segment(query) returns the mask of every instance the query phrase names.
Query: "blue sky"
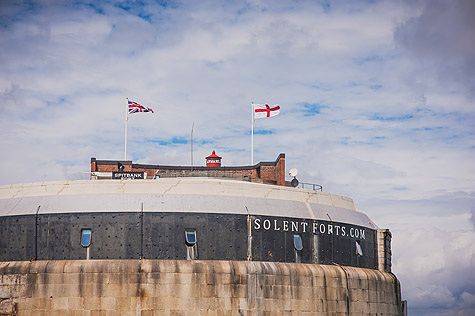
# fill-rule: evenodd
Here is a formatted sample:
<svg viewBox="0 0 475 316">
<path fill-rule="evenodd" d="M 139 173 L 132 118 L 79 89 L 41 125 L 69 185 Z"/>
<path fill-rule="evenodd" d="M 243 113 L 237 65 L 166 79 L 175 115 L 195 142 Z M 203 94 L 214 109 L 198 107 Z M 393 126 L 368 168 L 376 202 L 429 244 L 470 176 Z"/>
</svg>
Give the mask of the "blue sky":
<svg viewBox="0 0 475 316">
<path fill-rule="evenodd" d="M 133 162 L 188 165 L 190 161 L 189 134 L 194 123 L 194 164 L 202 164 L 213 149 L 222 157 L 225 166 L 250 164 L 250 102 L 281 105 L 281 115 L 256 122 L 254 161 L 273 161 L 281 151 L 286 153 L 287 169 L 298 168 L 300 181 L 322 184 L 325 191 L 348 196 L 381 227 L 390 229 L 393 234 L 393 268 L 402 284 L 403 298 L 408 300 L 410 315 L 475 315 L 475 189 L 475 2 L 468 0 L 444 1 L 205 1 L 1 1 L 0 6 L 0 91 L 2 98 L 0 120 L 3 136 L 1 140 L 0 184 L 87 178 L 90 159 L 123 159 L 126 97 L 152 108 L 156 113 L 132 114 L 128 123 L 128 153 Z"/>
</svg>

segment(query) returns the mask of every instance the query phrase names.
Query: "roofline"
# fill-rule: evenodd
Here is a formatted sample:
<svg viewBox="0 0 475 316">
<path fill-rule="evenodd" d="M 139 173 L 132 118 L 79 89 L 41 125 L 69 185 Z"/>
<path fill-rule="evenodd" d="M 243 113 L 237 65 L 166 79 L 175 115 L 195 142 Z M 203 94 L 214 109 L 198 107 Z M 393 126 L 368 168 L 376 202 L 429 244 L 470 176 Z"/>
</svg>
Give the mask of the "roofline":
<svg viewBox="0 0 475 316">
<path fill-rule="evenodd" d="M 280 158 L 285 158 L 285 154 L 281 152 L 274 162 L 260 162 L 254 165 L 240 166 L 224 166 L 218 167 L 196 166 L 179 166 L 152 164 L 136 164 L 129 160 L 97 160 L 95 157 L 91 158 L 91 163 L 95 162 L 102 165 L 115 165 L 119 162 L 123 165 L 130 165 L 134 168 L 153 169 L 158 169 L 181 170 L 218 170 L 252 170 L 258 168 L 262 166 L 272 166 L 276 165 Z"/>
</svg>

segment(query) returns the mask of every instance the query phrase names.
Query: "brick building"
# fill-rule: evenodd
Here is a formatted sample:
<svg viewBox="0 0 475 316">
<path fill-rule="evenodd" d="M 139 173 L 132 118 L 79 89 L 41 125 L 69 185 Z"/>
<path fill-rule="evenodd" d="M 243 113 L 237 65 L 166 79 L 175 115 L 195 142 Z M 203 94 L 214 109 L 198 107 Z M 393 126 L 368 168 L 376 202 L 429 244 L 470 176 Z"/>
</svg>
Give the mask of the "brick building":
<svg viewBox="0 0 475 316">
<path fill-rule="evenodd" d="M 131 161 L 109 160 L 98 160 L 95 158 L 91 158 L 91 179 L 102 179 L 113 178 L 118 175 L 123 174 L 134 174 L 139 176 L 139 178 L 150 179 L 163 178 L 192 177 L 226 178 L 237 179 L 252 182 L 278 185 L 285 186 L 285 154 L 281 153 L 274 162 L 261 162 L 252 166 L 222 166 L 218 167 L 200 166 L 181 166 L 159 165 L 136 164 Z"/>
</svg>

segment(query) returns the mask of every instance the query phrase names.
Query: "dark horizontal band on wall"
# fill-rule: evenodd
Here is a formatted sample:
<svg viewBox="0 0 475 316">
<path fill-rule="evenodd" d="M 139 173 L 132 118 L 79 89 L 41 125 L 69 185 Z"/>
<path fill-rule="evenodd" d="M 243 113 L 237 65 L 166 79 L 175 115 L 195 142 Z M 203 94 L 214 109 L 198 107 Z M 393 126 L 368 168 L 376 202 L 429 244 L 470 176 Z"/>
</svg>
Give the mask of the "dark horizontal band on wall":
<svg viewBox="0 0 475 316">
<path fill-rule="evenodd" d="M 377 269 L 377 246 L 376 231 L 365 227 L 328 221 L 318 221 L 306 219 L 248 215 L 199 213 L 133 213 L 115 212 L 109 213 L 46 214 L 3 217 L 0 226 L 0 261 L 43 260 L 66 260 L 91 259 L 176 259 L 227 260 L 311 263 L 327 264 L 336 263 L 340 265 Z M 85 231 L 88 235 L 86 244 L 82 235 Z M 188 240 L 192 231 L 193 241 Z"/>
</svg>

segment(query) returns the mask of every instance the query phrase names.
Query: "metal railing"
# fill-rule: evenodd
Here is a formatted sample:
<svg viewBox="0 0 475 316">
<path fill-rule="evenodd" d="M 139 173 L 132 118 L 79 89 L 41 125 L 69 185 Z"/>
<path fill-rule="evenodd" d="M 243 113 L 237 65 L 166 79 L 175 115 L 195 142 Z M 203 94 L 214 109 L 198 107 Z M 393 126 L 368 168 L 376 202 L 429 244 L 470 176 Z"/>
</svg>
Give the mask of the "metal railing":
<svg viewBox="0 0 475 316">
<path fill-rule="evenodd" d="M 323 189 L 322 185 L 317 184 L 309 183 L 300 182 L 299 185 L 301 188 L 305 188 L 306 184 L 308 186 L 312 186 L 312 190 L 318 190 L 323 191 Z"/>
</svg>

